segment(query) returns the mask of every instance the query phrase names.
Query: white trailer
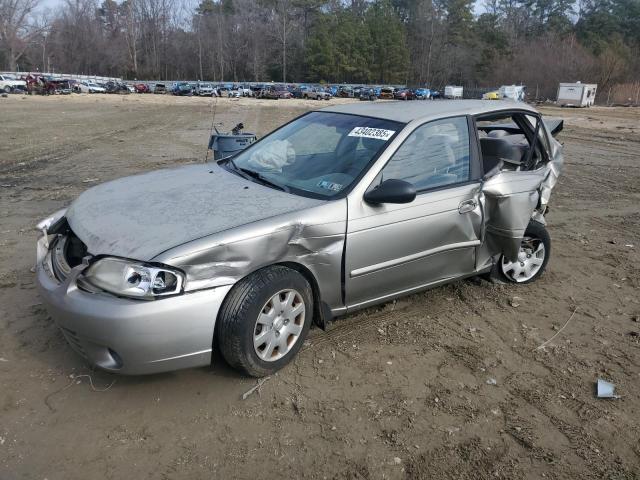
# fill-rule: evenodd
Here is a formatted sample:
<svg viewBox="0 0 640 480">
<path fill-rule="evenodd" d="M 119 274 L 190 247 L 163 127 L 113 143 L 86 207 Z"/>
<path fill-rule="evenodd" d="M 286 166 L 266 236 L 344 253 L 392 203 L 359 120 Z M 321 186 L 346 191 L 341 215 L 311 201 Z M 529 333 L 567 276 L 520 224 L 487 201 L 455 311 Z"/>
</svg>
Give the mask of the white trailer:
<svg viewBox="0 0 640 480">
<path fill-rule="evenodd" d="M 461 86 L 445 86 L 444 95 L 445 98 L 451 99 L 462 98 L 463 96 L 463 87 Z"/>
<path fill-rule="evenodd" d="M 560 83 L 557 96 L 557 103 L 559 106 L 588 107 L 594 104 L 597 87 L 597 84 L 583 84 L 579 81 L 574 83 Z"/>
<path fill-rule="evenodd" d="M 506 99 L 510 99 L 516 101 L 524 101 L 526 94 L 526 86 L 522 85 L 504 85 L 499 88 L 499 94 L 500 98 Z"/>
</svg>

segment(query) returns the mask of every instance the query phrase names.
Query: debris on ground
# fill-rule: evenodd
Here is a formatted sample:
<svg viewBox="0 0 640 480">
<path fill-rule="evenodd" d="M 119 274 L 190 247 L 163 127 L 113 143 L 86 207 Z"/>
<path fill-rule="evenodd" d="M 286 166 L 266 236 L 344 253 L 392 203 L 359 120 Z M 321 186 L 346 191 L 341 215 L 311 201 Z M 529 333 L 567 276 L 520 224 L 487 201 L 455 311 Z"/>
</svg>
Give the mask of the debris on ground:
<svg viewBox="0 0 640 480">
<path fill-rule="evenodd" d="M 596 392 L 597 398 L 606 399 L 618 399 L 621 397 L 615 394 L 615 386 L 614 384 L 601 379 L 598 379 L 596 383 Z"/>
<path fill-rule="evenodd" d="M 242 400 L 245 400 L 256 391 L 259 391 L 260 387 L 268 380 L 272 377 L 268 376 L 257 381 L 257 384 L 242 395 Z"/>
</svg>

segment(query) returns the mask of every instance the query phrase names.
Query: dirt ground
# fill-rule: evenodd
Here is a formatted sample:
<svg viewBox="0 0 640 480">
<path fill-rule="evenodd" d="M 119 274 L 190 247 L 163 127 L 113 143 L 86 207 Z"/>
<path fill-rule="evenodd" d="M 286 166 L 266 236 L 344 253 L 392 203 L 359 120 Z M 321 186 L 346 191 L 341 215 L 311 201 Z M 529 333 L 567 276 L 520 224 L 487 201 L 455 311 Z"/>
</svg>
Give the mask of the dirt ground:
<svg viewBox="0 0 640 480">
<path fill-rule="evenodd" d="M 464 281 L 354 314 L 333 323 L 327 332 L 314 329 L 297 359 L 245 400 L 241 398 L 257 381 L 239 376 L 216 357 L 213 367 L 142 377 L 120 377 L 89 369 L 65 342 L 41 305 L 34 282 L 35 233 L 32 225 L 95 184 L 118 177 L 177 164 L 203 161 L 214 109 L 216 121 L 229 128 L 239 121 L 261 135 L 308 109 L 325 105 L 314 101 L 218 100 L 167 97 L 167 96 L 84 96 L 42 98 L 15 96 L 0 99 L 0 411 L 0 479 L 191 479 L 230 478 L 393 479 L 444 478 L 467 479 L 640 479 L 640 150 L 640 109 L 606 108 L 575 110 L 543 108 L 544 113 L 565 118 L 566 169 L 552 199 L 548 221 L 554 249 L 547 271 L 537 283 L 523 286 L 495 285 L 482 280 Z M 600 377 L 615 383 L 620 400 L 595 399 L 593 382 Z M 544 349 L 536 348 L 558 333 Z"/>
</svg>

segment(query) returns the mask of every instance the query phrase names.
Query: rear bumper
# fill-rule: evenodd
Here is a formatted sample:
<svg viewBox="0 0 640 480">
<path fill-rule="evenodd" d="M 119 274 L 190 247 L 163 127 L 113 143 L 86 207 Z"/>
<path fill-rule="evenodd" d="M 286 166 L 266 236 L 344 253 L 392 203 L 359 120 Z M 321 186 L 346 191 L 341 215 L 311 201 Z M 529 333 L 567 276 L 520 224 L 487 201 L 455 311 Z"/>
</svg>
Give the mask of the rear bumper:
<svg viewBox="0 0 640 480">
<path fill-rule="evenodd" d="M 43 238 L 38 242 L 38 256 L 36 270 L 38 287 L 45 307 L 61 330 L 71 347 L 91 364 L 108 371 L 124 374 L 148 374 L 210 364 L 214 329 L 218 311 L 231 285 L 153 301 L 134 300 L 116 297 L 105 293 L 89 293 L 78 288 L 76 280 L 84 266 L 75 267 L 64 282 L 60 282 L 53 276 Z"/>
</svg>

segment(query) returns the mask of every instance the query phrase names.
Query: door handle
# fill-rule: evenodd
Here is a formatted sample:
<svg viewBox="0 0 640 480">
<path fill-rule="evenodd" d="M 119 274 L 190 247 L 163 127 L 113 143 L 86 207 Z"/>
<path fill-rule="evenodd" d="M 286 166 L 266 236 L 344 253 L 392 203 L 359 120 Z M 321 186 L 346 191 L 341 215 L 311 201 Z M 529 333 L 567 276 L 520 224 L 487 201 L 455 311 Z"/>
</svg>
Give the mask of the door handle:
<svg viewBox="0 0 640 480">
<path fill-rule="evenodd" d="M 467 200 L 460 203 L 458 209 L 460 214 L 463 214 L 471 212 L 477 207 L 477 203 L 476 200 L 472 199 L 471 200 Z"/>
</svg>

